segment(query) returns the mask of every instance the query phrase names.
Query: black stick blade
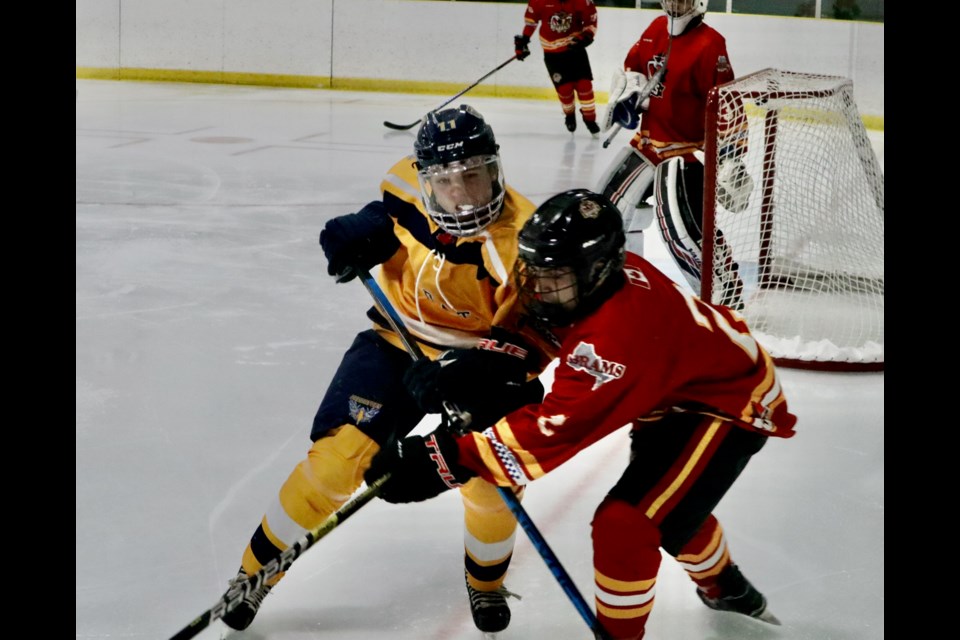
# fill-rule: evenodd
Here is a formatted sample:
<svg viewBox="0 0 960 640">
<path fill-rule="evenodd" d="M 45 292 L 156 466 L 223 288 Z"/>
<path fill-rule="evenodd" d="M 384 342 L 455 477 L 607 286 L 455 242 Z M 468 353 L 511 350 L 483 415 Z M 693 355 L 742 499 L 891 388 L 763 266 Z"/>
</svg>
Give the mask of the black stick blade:
<svg viewBox="0 0 960 640">
<path fill-rule="evenodd" d="M 421 120 L 419 120 L 412 123 L 405 125 L 397 124 L 387 121 L 382 122 L 386 127 L 397 130 L 408 130 L 420 124 Z"/>
</svg>

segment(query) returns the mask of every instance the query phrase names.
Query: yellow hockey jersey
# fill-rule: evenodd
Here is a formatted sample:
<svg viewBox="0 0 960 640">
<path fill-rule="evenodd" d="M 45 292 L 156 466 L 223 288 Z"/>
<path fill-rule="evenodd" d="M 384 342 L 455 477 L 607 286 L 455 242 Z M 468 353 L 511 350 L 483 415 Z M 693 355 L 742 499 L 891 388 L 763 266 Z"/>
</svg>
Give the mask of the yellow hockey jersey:
<svg viewBox="0 0 960 640">
<path fill-rule="evenodd" d="M 479 339 L 489 336 L 493 325 L 515 331 L 519 310 L 513 276 L 514 264 L 518 257 L 517 239 L 520 228 L 533 213 L 536 205 L 507 185 L 501 216 L 477 236 L 457 238 L 443 231 L 428 215 L 422 202 L 414 156 L 409 156 L 393 165 L 381 183 L 384 203 L 394 224 L 394 232 L 401 246 L 379 269 L 377 281 L 412 335 L 417 339 L 427 356 L 433 359 L 449 348 L 475 348 Z M 376 310 L 371 308 L 370 315 L 378 332 L 398 348 L 404 348 L 402 342 Z"/>
</svg>

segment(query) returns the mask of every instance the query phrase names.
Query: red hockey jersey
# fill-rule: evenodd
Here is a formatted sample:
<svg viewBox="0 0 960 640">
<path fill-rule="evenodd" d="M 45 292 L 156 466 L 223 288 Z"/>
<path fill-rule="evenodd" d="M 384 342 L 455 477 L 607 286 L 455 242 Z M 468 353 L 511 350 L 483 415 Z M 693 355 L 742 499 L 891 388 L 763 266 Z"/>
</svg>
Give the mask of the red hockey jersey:
<svg viewBox="0 0 960 640">
<path fill-rule="evenodd" d="M 560 53 L 566 50 L 575 37 L 583 33 L 588 34 L 588 38 L 593 39 L 597 31 L 597 10 L 592 0 L 529 0 L 524 17 L 525 26 L 522 33 L 529 38 L 535 31 L 538 23 L 540 23 L 539 37 L 544 54 Z"/>
<path fill-rule="evenodd" d="M 652 22 L 627 54 L 624 64 L 625 70 L 641 72 L 648 79 L 661 67 L 667 57 L 667 70 L 662 80 L 651 95 L 648 110 L 643 113 L 639 130 L 629 142 L 655 164 L 674 156 L 684 155 L 687 161 L 693 161 L 692 152 L 704 147 L 706 99 L 710 88 L 734 79 L 724 37 L 713 28 L 702 22 L 685 33 L 670 40 L 666 15 L 661 15 Z"/>
<path fill-rule="evenodd" d="M 787 439 L 793 435 L 796 417 L 789 412 L 772 359 L 752 336 L 742 318 L 728 307 L 710 305 L 689 293 L 641 257 L 628 253 L 625 285 L 591 315 L 554 333 L 562 340 L 553 386 L 541 404 L 518 409 L 481 433 L 470 433 L 458 439 L 459 463 L 498 485 L 523 485 L 551 471 L 587 447 L 633 421 L 655 420 L 666 412 L 683 411 L 728 418 L 740 427 Z"/>
</svg>

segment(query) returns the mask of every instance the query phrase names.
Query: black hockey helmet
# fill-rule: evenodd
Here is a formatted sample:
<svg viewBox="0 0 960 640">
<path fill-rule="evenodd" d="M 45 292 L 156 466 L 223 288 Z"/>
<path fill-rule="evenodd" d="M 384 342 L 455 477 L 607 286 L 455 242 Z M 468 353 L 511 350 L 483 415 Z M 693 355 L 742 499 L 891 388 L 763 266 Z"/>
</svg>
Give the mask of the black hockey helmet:
<svg viewBox="0 0 960 640">
<path fill-rule="evenodd" d="M 475 235 L 497 219 L 501 213 L 505 192 L 499 149 L 492 129 L 475 109 L 465 104 L 457 107 L 427 113 L 421 125 L 414 146 L 422 197 L 427 213 L 439 226 L 452 235 L 460 237 Z M 438 199 L 438 185 L 460 183 L 481 178 L 480 189 L 475 189 L 471 195 L 454 202 L 444 201 L 442 196 Z"/>
<path fill-rule="evenodd" d="M 574 189 L 553 196 L 538 207 L 519 232 L 519 254 L 515 269 L 515 276 L 521 302 L 529 314 L 553 326 L 566 325 L 589 314 L 621 286 L 624 280 L 622 269 L 625 262 L 625 237 L 620 212 L 608 198 L 585 189 Z"/>
</svg>

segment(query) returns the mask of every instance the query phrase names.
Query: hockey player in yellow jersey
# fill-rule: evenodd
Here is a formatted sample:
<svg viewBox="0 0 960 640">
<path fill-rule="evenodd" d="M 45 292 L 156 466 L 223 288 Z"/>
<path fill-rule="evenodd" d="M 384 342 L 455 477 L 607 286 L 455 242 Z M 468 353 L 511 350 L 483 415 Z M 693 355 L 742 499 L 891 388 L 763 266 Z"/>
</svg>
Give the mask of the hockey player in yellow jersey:
<svg viewBox="0 0 960 640">
<path fill-rule="evenodd" d="M 394 164 L 381 183 L 382 199 L 368 204 L 358 212 L 329 219 L 319 237 L 328 262 L 328 272 L 340 282 L 354 280 L 357 268 L 370 269 L 379 264 L 378 282 L 427 357 L 462 371 L 455 388 L 437 391 L 473 416 L 471 428 L 482 429 L 514 409 L 541 400 L 544 390 L 537 377 L 549 359 L 524 338 L 515 327 L 517 293 L 510 277 L 518 254 L 517 234 L 536 207 L 505 183 L 498 147 L 492 129 L 478 112 L 468 105 L 427 114 L 418 132 L 413 154 Z M 408 434 L 432 407 L 430 398 L 412 396 L 403 383 L 413 361 L 385 318 L 373 307 L 367 312 L 374 326 L 358 334 L 342 360 L 314 418 L 307 457 L 295 467 L 268 508 L 244 552 L 237 580 L 246 579 L 334 512 L 358 489 L 374 455 L 385 445 Z M 475 624 L 483 632 L 498 632 L 509 625 L 510 614 L 503 582 L 512 555 L 517 523 L 494 486 L 479 478 L 462 486 L 466 587 Z M 247 629 L 279 575 L 221 618 L 233 629 Z M 417 368 L 419 376 L 431 376 L 431 368 Z M 429 380 L 421 380 L 421 388 L 434 388 Z"/>
</svg>

